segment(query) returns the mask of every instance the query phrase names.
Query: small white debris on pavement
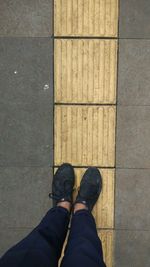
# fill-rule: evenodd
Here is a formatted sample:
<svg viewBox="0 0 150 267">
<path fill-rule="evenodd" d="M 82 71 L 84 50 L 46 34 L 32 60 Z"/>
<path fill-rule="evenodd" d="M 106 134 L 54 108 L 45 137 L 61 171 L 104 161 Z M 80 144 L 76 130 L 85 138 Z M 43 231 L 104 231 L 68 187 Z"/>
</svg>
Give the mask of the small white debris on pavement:
<svg viewBox="0 0 150 267">
<path fill-rule="evenodd" d="M 46 90 L 48 90 L 49 89 L 49 85 L 47 84 L 45 84 L 43 89 Z"/>
</svg>

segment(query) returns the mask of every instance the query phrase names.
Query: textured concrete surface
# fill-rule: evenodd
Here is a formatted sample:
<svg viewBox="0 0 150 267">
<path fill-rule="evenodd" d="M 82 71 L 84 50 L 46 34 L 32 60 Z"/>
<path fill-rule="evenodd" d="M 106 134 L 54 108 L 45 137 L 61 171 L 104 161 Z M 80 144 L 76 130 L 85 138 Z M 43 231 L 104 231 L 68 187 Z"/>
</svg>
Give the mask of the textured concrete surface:
<svg viewBox="0 0 150 267">
<path fill-rule="evenodd" d="M 29 234 L 32 230 L 33 229 L 25 228 L 11 228 L 1 227 L 0 230 L 0 238 L 1 236 L 0 243 L 0 257 L 10 248 L 14 245 L 16 244 Z"/>
<path fill-rule="evenodd" d="M 46 212 L 52 205 L 47 195 L 51 191 L 53 156 L 53 41 L 50 37 L 53 33 L 53 18 L 52 0 L 36 1 L 7 1 L 1 1 L 0 16 L 0 115 L 0 177 L 1 181 L 0 188 L 0 201 L 1 205 L 0 222 L 0 255 L 23 238 L 38 224 Z"/>
<path fill-rule="evenodd" d="M 1 0 L 0 17 L 0 36 L 10 36 L 15 37 L 19 36 L 32 37 L 45 37 L 52 35 L 53 31 L 53 0 L 44 0 L 40 1 L 32 0 L 30 1 L 26 0 L 22 1 L 16 0 L 11 1 L 9 0 Z"/>
<path fill-rule="evenodd" d="M 120 28 L 119 34 L 121 38 L 150 38 L 150 8 L 149 1 L 147 0 L 120 0 L 120 16 L 119 21 L 120 19 L 119 30 Z"/>
<path fill-rule="evenodd" d="M 0 38 L 0 89 L 0 129 L 0 165 L 16 166 L 20 165 L 25 166 L 45 166 L 53 164 L 53 93 L 53 85 L 52 54 L 53 52 L 51 39 L 47 38 Z"/>
<path fill-rule="evenodd" d="M 144 40 L 134 39 L 128 40 L 124 39 L 119 41 L 119 67 L 118 86 L 119 90 L 118 91 L 118 105 L 150 105 L 150 90 L 149 86 L 150 82 L 150 40 Z"/>
<path fill-rule="evenodd" d="M 116 217 L 115 222 L 116 220 L 116 229 L 140 230 L 150 230 L 150 214 L 149 210 L 150 196 L 150 169 L 121 169 L 117 170 L 116 181 Z"/>
<path fill-rule="evenodd" d="M 130 106 L 126 107 L 122 106 L 118 106 L 117 125 L 117 141 L 116 148 L 117 146 L 116 153 L 117 163 L 117 167 L 122 168 L 150 168 L 150 148 L 149 144 L 150 128 L 150 119 L 149 121 L 150 113 L 150 106 Z"/>
<path fill-rule="evenodd" d="M 125 267 L 129 266 L 136 267 L 150 267 L 149 255 L 150 247 L 150 215 L 149 211 L 150 191 L 149 189 L 150 185 L 150 148 L 149 144 L 150 128 L 150 94 L 149 85 L 150 59 L 149 55 L 150 47 L 150 26 L 149 22 L 150 12 L 150 6 L 147 0 L 138 0 L 128 1 L 120 0 L 119 32 L 120 37 L 119 44 L 118 84 L 117 132 L 116 141 L 116 162 L 117 168 L 116 172 L 115 211 L 115 250 L 114 267 Z"/>
<path fill-rule="evenodd" d="M 129 266 L 136 267 L 141 267 L 141 266 L 145 267 L 149 267 L 150 265 L 150 259 L 149 255 L 150 247 L 150 231 L 145 231 L 143 230 L 139 231 L 132 230 L 134 231 L 126 231 L 128 230 L 121 231 L 117 230 L 119 231 L 116 231 L 115 244 L 116 244 L 115 249 L 115 267 L 125 267 Z"/>
<path fill-rule="evenodd" d="M 23 228 L 30 228 L 35 227 L 51 205 L 51 201 L 49 199 L 48 194 L 50 190 L 52 179 L 52 169 L 49 167 L 1 167 L 0 170 L 1 183 L 0 186 L 0 200 L 1 206 L 0 223 L 0 227 Z"/>
</svg>

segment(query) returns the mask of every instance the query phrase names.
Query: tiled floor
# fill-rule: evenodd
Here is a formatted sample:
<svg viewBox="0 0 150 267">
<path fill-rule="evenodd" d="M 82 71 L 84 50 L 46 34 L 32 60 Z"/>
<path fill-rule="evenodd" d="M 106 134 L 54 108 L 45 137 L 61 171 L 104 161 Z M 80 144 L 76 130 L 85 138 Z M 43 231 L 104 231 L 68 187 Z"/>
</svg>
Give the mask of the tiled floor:
<svg viewBox="0 0 150 267">
<path fill-rule="evenodd" d="M 54 29 L 54 36 L 55 40 L 54 45 L 54 58 L 55 68 L 54 77 L 55 111 L 54 122 L 55 126 L 54 149 L 54 164 L 59 165 L 64 162 L 69 162 L 78 167 L 98 166 L 108 168 L 111 172 L 115 165 L 115 140 L 116 118 L 116 95 L 117 73 L 117 40 L 109 38 L 117 37 L 118 13 L 118 2 L 115 0 L 108 2 L 102 0 L 70 1 L 71 0 L 59 1 L 55 0 Z M 115 179 L 110 176 L 107 171 L 103 176 L 104 182 L 103 193 L 97 204 L 94 213 L 96 220 L 97 228 L 108 228 L 111 234 L 114 227 L 114 189 Z M 109 242 L 109 238 L 103 238 L 104 258 L 108 267 L 112 267 L 113 257 L 113 242 Z M 77 180 L 81 179 L 81 172 L 77 172 Z M 108 38 L 109 39 L 94 39 L 96 36 Z M 107 232 L 103 231 L 103 236 L 107 236 Z M 113 234 L 110 239 L 113 240 Z"/>
<path fill-rule="evenodd" d="M 53 14 L 52 5 L 53 0 L 33 1 L 8 1 L 2 0 L 0 10 L 0 181 L 0 206 L 1 210 L 0 215 L 0 256 L 10 247 L 22 238 L 37 225 L 51 204 L 48 198 L 48 193 L 50 189 L 52 177 L 53 155 L 53 60 L 52 19 Z"/>
<path fill-rule="evenodd" d="M 117 36 L 118 28 L 118 0 L 105 1 L 103 0 L 64 0 L 63 2 L 60 0 L 54 0 L 55 5 L 55 9 L 54 32 L 55 36 L 94 36 L 92 37 L 98 36 L 102 36 L 106 37 L 110 36 L 114 37 Z"/>
<path fill-rule="evenodd" d="M 119 27 L 120 29 L 119 34 L 121 38 L 129 39 L 128 38 L 139 40 L 137 39 L 149 39 L 150 37 L 150 22 L 149 24 L 150 7 L 149 2 L 146 0 L 120 0 L 120 20 Z"/>
<path fill-rule="evenodd" d="M 48 196 L 52 173 L 52 170 L 48 167 L 1 167 L 0 169 L 1 183 L 0 187 L 1 203 L 1 207 L 3 211 L 0 215 L 0 226 L 4 228 L 4 227 L 13 228 L 30 228 L 34 227 L 44 214 L 47 210 L 49 203 L 49 198 L 45 199 L 46 193 Z"/>
<path fill-rule="evenodd" d="M 114 167 L 115 161 L 115 118 L 116 110 L 114 106 L 91 106 L 84 104 L 86 105 L 55 105 L 55 146 L 54 150 L 55 154 L 55 165 L 59 165 L 63 162 L 67 162 L 69 161 L 75 166 L 89 166 Z"/>
<path fill-rule="evenodd" d="M 48 198 L 53 172 L 52 167 L 56 167 L 65 161 L 69 161 L 75 166 L 76 180 L 76 187 L 78 187 L 83 172 L 90 165 L 99 166 L 103 176 L 103 192 L 93 212 L 96 220 L 98 231 L 103 243 L 104 257 L 108 267 L 149 267 L 150 235 L 150 215 L 149 211 L 150 193 L 150 149 L 149 145 L 150 127 L 149 119 L 150 111 L 150 92 L 149 88 L 150 56 L 150 25 L 149 21 L 150 13 L 150 6 L 147 0 L 109 0 L 62 0 L 25 1 L 21 4 L 14 0 L 10 5 L 10 1 L 2 0 L 0 11 L 0 156 L 0 201 L 1 205 L 0 222 L 0 250 L 1 254 L 27 234 L 37 224 L 51 204 Z M 53 23 L 53 4 L 54 8 L 54 26 Z M 53 117 L 55 127 L 53 128 Z"/>
<path fill-rule="evenodd" d="M 52 61 L 53 47 L 51 38 L 7 38 L 0 37 L 0 56 L 1 60 L 0 69 L 0 129 L 2 129 L 0 132 L 0 166 L 38 166 L 53 165 L 53 134 L 51 120 L 53 117 L 53 85 L 52 76 L 53 78 Z"/>
<path fill-rule="evenodd" d="M 120 12 L 119 35 L 121 39 L 119 41 L 119 58 L 118 81 L 118 103 L 117 114 L 116 163 L 117 167 L 116 178 L 116 196 L 115 219 L 116 236 L 115 237 L 115 267 L 121 267 L 131 266 L 133 267 L 150 266 L 149 254 L 150 248 L 150 214 L 148 206 L 150 199 L 150 148 L 149 144 L 150 128 L 149 120 L 150 102 L 149 80 L 150 64 L 149 52 L 150 50 L 150 29 L 149 25 L 150 7 L 148 1 L 139 0 L 133 1 L 128 1 L 120 0 Z"/>
<path fill-rule="evenodd" d="M 0 15 L 0 36 L 11 37 L 47 37 L 52 35 L 53 31 L 53 19 L 52 21 L 53 15 L 53 0 L 46 0 L 38 1 L 34 0 L 30 1 L 26 0 L 22 1 L 14 0 L 13 1 L 7 0 L 2 0 L 1 2 Z"/>
<path fill-rule="evenodd" d="M 116 104 L 116 91 L 117 69 L 117 41 L 113 40 L 83 39 L 55 39 L 55 101 L 57 103 L 77 103 L 110 104 Z"/>
</svg>

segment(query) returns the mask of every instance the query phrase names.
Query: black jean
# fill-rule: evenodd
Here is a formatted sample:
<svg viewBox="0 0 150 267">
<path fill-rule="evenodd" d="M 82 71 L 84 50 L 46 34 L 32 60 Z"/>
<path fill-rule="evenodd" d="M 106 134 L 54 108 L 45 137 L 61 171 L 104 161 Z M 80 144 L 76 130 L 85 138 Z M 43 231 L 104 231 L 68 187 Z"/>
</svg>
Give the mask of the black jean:
<svg viewBox="0 0 150 267">
<path fill-rule="evenodd" d="M 70 216 L 69 212 L 65 209 L 60 207 L 56 207 L 48 211 L 48 212 L 39 225 L 24 239 L 16 245 L 6 252 L 0 261 L 0 267 L 58 267 L 58 261 L 61 255 L 62 248 L 66 237 Z M 72 217 L 71 227 L 70 231 L 67 245 L 65 250 L 65 254 L 60 267 L 106 267 L 103 261 L 103 255 L 101 242 L 98 236 L 94 219 L 91 213 L 86 210 L 80 210 L 75 213 Z"/>
</svg>

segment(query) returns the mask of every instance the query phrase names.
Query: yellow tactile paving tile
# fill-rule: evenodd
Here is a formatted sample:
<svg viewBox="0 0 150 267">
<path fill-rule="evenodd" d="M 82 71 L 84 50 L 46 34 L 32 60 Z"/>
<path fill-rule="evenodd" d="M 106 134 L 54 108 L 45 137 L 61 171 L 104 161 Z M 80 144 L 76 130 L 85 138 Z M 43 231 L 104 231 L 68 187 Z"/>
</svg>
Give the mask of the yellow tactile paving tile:
<svg viewBox="0 0 150 267">
<path fill-rule="evenodd" d="M 54 0 L 54 32 L 55 36 L 97 36 L 112 37 L 116 37 L 118 33 L 118 0 Z"/>
<path fill-rule="evenodd" d="M 54 60 L 55 64 L 54 68 L 55 72 L 55 102 L 60 103 L 95 103 L 116 104 L 116 92 L 117 58 L 117 40 L 75 39 L 55 39 L 54 54 L 55 52 Z"/>
<path fill-rule="evenodd" d="M 107 267 L 113 267 L 113 249 L 114 235 L 112 230 L 100 230 L 102 231 L 98 231 L 98 235 L 100 238 L 102 242 L 103 253 L 104 261 L 105 262 Z M 59 261 L 59 266 L 60 266 L 62 259 L 64 255 L 64 251 L 67 243 L 68 236 L 68 234 L 64 244 L 61 257 Z M 69 235 L 69 232 L 68 233 Z"/>
<path fill-rule="evenodd" d="M 93 210 L 93 215 L 95 219 L 97 227 L 98 228 L 113 228 L 114 226 L 114 186 L 115 182 L 114 177 L 114 169 L 100 169 L 103 181 L 103 186 L 102 191 L 98 200 Z M 86 168 L 74 168 L 76 180 L 75 178 L 74 196 L 74 200 L 75 199 L 79 188 L 81 179 L 83 175 L 86 170 Z M 58 168 L 55 168 L 55 172 L 56 170 Z"/>
<path fill-rule="evenodd" d="M 102 242 L 103 252 L 104 260 L 106 264 L 107 267 L 113 267 L 113 255 L 114 239 L 114 231 L 112 230 L 101 230 L 97 232 L 99 233 L 98 234 Z"/>
<path fill-rule="evenodd" d="M 75 166 L 91 166 L 110 167 L 114 167 L 115 161 L 115 128 L 116 110 L 115 106 L 96 106 L 74 105 L 55 105 L 55 116 L 54 120 L 55 124 L 54 149 L 54 160 L 55 166 L 62 164 L 64 162 L 69 162 Z"/>
</svg>

